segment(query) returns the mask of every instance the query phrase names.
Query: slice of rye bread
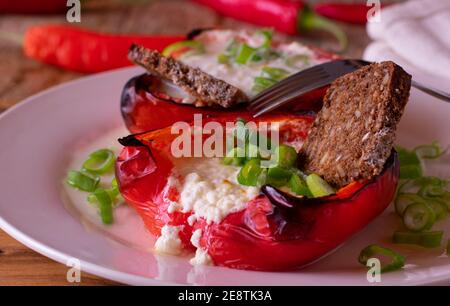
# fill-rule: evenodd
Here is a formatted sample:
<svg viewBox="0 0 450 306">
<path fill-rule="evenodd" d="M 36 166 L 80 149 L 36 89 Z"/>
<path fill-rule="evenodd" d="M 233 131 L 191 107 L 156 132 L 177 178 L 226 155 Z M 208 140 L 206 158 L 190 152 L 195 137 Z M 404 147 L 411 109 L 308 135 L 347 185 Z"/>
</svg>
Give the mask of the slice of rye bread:
<svg viewBox="0 0 450 306">
<path fill-rule="evenodd" d="M 307 171 L 319 174 L 328 182 L 338 187 L 344 186 L 353 181 L 372 178 L 382 172 L 385 163 L 391 153 L 394 144 L 396 128 L 408 99 L 411 83 L 411 76 L 393 62 L 387 61 L 366 66 L 358 70 L 340 77 L 333 82 L 325 95 L 323 107 L 318 114 L 305 142 L 300 151 L 300 166 Z"/>
<path fill-rule="evenodd" d="M 238 88 L 208 74 L 197 68 L 191 67 L 171 57 L 165 57 L 157 51 L 145 48 L 145 47 L 133 44 L 130 48 L 128 56 L 130 60 L 148 70 L 148 71 L 172 82 L 187 92 L 200 100 L 200 103 L 194 103 L 198 106 L 208 105 L 208 106 L 216 104 L 226 108 L 230 107 L 238 103 L 248 101 L 247 96 Z"/>
</svg>

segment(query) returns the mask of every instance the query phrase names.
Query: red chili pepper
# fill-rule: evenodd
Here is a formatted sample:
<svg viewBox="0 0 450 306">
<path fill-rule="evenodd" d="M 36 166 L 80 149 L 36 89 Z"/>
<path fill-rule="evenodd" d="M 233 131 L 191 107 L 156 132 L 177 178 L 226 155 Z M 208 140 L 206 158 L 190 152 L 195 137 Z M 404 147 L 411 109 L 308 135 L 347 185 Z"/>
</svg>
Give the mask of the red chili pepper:
<svg viewBox="0 0 450 306">
<path fill-rule="evenodd" d="M 355 24 L 366 24 L 367 20 L 367 15 L 369 11 L 374 7 L 372 6 L 368 6 L 365 4 L 355 4 L 333 3 L 322 3 L 314 6 L 314 11 L 321 15 L 332 19 Z"/>
<path fill-rule="evenodd" d="M 69 27 L 61 25 L 42 25 L 28 28 L 25 34 L 24 45 L 24 52 L 28 56 L 39 61 L 66 69 L 81 72 L 98 72 L 131 65 L 127 57 L 129 46 L 133 43 L 137 43 L 149 48 L 161 51 L 169 44 L 185 39 L 185 35 L 162 36 L 115 35 L 95 32 L 73 27 Z"/>
<path fill-rule="evenodd" d="M 165 187 L 173 168 L 170 152 L 170 144 L 175 137 L 168 128 L 142 134 L 129 136 L 120 141 L 126 146 L 117 159 L 116 172 L 122 195 L 140 214 L 150 232 L 158 236 L 163 225 L 183 226 L 179 235 L 184 247 L 188 249 L 194 249 L 189 240 L 194 230 L 202 229 L 200 243 L 201 247 L 206 250 L 216 265 L 241 269 L 264 270 L 279 270 L 292 269 L 309 263 L 328 253 L 364 227 L 388 206 L 395 194 L 399 173 L 398 162 L 395 153 L 386 164 L 385 169 L 380 175 L 370 182 L 355 182 L 339 190 L 336 195 L 314 199 L 300 199 L 291 197 L 269 186 L 262 188 L 263 193 L 247 203 L 245 209 L 228 215 L 221 222 L 208 224 L 202 218 L 191 226 L 187 221 L 191 213 L 168 212 L 169 200 L 176 201 L 179 194 L 178 189 Z M 286 135 L 295 135 L 296 139 L 304 139 L 313 121 L 313 117 L 287 114 L 267 115 L 257 120 L 266 122 L 281 121 L 288 124 L 280 132 L 281 142 Z M 222 124 L 235 118 L 224 113 L 221 117 L 210 119 Z M 285 197 L 286 201 L 280 202 L 280 196 Z M 251 120 L 250 116 L 243 119 Z"/>
<path fill-rule="evenodd" d="M 52 14 L 57 13 L 66 12 L 68 8 L 67 5 L 67 0 L 19 0 L 21 1 L 13 0 L 0 0 L 0 14 L 4 13 L 7 14 Z"/>
<path fill-rule="evenodd" d="M 347 45 L 347 38 L 344 32 L 335 24 L 329 20 L 314 13 L 309 6 L 305 5 L 302 1 L 282 0 L 193 0 L 196 2 L 209 7 L 226 16 L 241 20 L 265 27 L 270 27 L 282 32 L 293 35 L 298 34 L 314 29 L 319 29 L 327 31 L 334 35 L 340 43 L 341 49 L 345 49 Z"/>
</svg>

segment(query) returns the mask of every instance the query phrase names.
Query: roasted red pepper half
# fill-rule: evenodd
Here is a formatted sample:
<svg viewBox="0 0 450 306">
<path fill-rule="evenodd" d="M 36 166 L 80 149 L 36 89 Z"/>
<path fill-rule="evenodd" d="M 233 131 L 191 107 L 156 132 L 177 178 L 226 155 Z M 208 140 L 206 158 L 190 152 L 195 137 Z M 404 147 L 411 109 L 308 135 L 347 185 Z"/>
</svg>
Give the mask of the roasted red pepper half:
<svg viewBox="0 0 450 306">
<path fill-rule="evenodd" d="M 127 202 L 137 210 L 151 233 L 159 235 L 163 225 L 184 226 L 179 235 L 185 249 L 194 249 L 189 240 L 194 230 L 201 229 L 200 246 L 207 251 L 215 265 L 240 269 L 263 270 L 269 271 L 293 269 L 311 262 L 330 252 L 364 227 L 387 207 L 394 196 L 399 175 L 399 166 L 395 151 L 386 163 L 384 171 L 371 181 L 353 183 L 337 191 L 336 195 L 312 199 L 302 199 L 294 197 L 268 185 L 262 187 L 260 195 L 249 201 L 243 210 L 228 215 L 219 223 L 207 223 L 201 218 L 191 226 L 187 221 L 191 213 L 176 212 L 168 213 L 168 200 L 175 200 L 178 195 L 176 189 L 165 189 L 173 167 L 173 159 L 170 153 L 170 144 L 176 135 L 172 135 L 169 128 L 129 136 L 120 140 L 125 147 L 117 159 L 116 174 L 121 192 Z M 257 119 L 268 122 L 285 122 L 280 131 L 280 142 L 294 139 L 304 140 L 314 117 L 290 114 L 270 114 Z M 234 120 L 234 115 L 224 115 L 203 121 L 213 120 L 222 123 Z"/>
<path fill-rule="evenodd" d="M 225 116 L 237 118 L 251 115 L 246 109 L 245 105 L 239 105 L 230 109 L 225 109 L 221 107 L 196 107 L 191 104 L 182 104 L 175 98 L 169 95 L 160 87 L 161 81 L 159 78 L 149 74 L 145 74 L 129 79 L 124 88 L 121 97 L 121 113 L 128 130 L 133 133 L 138 133 L 163 128 L 179 121 L 192 121 L 194 114 L 202 114 L 203 118 L 209 118 Z M 281 114 L 288 108 L 289 112 L 316 111 L 320 109 L 322 104 L 322 98 L 326 90 L 326 87 L 309 93 L 289 103 L 280 110 Z"/>
</svg>

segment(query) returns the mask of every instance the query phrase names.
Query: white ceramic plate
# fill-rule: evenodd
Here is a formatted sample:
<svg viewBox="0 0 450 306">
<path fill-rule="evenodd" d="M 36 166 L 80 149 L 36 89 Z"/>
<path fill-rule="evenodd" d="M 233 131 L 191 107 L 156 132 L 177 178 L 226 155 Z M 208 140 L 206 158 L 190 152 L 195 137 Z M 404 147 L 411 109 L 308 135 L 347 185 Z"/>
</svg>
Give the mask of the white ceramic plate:
<svg viewBox="0 0 450 306">
<path fill-rule="evenodd" d="M 168 256 L 157 256 L 148 251 L 152 243 L 140 220 L 132 211 L 122 208 L 122 221 L 113 226 L 113 230 L 90 224 L 80 217 L 79 211 L 74 214 L 65 207 L 61 190 L 61 183 L 74 149 L 84 145 L 88 146 L 89 141 L 113 128 L 122 125 L 119 110 L 119 98 L 122 87 L 127 80 L 142 70 L 135 68 L 129 68 L 88 77 L 56 87 L 32 97 L 1 115 L 0 124 L 0 227 L 16 239 L 40 253 L 64 264 L 72 258 L 80 259 L 81 270 L 123 283 L 144 285 L 179 284 L 242 285 L 327 285 L 332 284 L 367 285 L 366 269 L 358 264 L 356 259 L 361 249 L 370 243 L 380 243 L 392 247 L 406 255 L 408 264 L 404 270 L 382 275 L 382 285 L 412 285 L 436 283 L 450 284 L 450 259 L 440 250 L 430 250 L 403 248 L 389 244 L 389 237 L 399 225 L 399 221 L 390 210 L 386 212 L 332 255 L 299 271 L 274 273 L 243 271 L 214 267 L 193 267 L 188 263 L 188 259 Z M 450 105 L 413 90 L 411 99 L 399 129 L 398 138 L 400 144 L 409 146 L 430 142 L 435 139 L 445 144 L 450 143 Z M 430 173 L 449 177 L 450 156 L 446 155 L 439 163 L 430 166 Z M 440 223 L 438 227 L 449 228 L 448 224 Z"/>
</svg>

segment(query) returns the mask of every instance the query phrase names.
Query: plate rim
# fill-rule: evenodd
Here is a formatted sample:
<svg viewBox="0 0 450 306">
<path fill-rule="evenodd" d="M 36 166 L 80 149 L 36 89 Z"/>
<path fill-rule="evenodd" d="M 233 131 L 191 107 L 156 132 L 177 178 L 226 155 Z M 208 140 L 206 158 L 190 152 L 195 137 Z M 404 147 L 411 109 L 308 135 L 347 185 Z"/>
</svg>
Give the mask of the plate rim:
<svg viewBox="0 0 450 306">
<path fill-rule="evenodd" d="M 78 258 L 82 267 L 81 271 L 124 284 L 135 285 L 143 285 L 160 286 L 187 285 L 178 283 L 151 278 L 118 270 L 89 262 Z M 93 74 L 82 76 L 76 79 L 53 86 L 28 97 L 20 101 L 0 114 L 0 121 L 27 106 L 37 99 L 41 99 L 44 96 L 50 94 L 55 91 L 70 87 L 74 85 L 91 81 L 106 75 L 116 74 L 122 72 L 145 71 L 139 67 L 129 66 Z M 58 250 L 46 244 L 39 241 L 18 229 L 17 227 L 7 221 L 0 215 L 0 228 L 13 238 L 34 251 L 57 262 L 70 268 L 67 264 L 67 259 L 72 258 L 69 254 Z M 432 285 L 450 281 L 450 273 L 447 275 L 435 276 L 432 281 L 418 280 L 410 281 L 399 285 Z M 366 286 L 372 286 L 375 284 L 360 284 Z M 382 283 L 374 285 L 384 285 Z M 261 285 L 265 287 L 270 285 Z"/>
</svg>

